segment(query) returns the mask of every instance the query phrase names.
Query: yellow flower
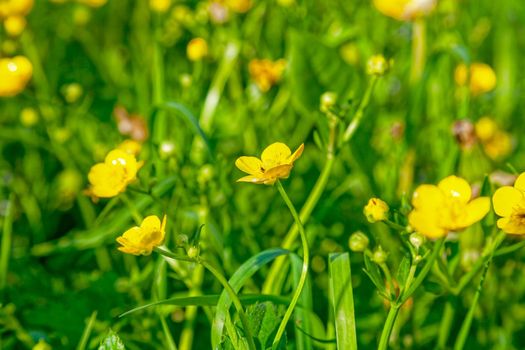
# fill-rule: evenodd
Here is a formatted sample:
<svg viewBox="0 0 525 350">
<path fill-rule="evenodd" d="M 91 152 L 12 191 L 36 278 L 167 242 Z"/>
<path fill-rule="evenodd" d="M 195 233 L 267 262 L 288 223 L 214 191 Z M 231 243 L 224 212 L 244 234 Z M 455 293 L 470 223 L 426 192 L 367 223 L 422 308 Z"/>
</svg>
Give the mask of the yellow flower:
<svg viewBox="0 0 525 350">
<path fill-rule="evenodd" d="M 428 15 L 436 7 L 437 0 L 373 0 L 373 4 L 377 10 L 385 15 L 398 20 L 411 20 Z"/>
<path fill-rule="evenodd" d="M 159 13 L 165 13 L 171 6 L 171 0 L 151 0 L 149 1 L 150 9 L 152 10 Z"/>
<path fill-rule="evenodd" d="M 24 16 L 17 15 L 13 15 L 6 18 L 4 22 L 4 28 L 7 34 L 12 37 L 16 37 L 20 35 L 24 30 L 26 26 L 27 22 Z"/>
<path fill-rule="evenodd" d="M 145 218 L 141 223 L 140 227 L 136 226 L 128 230 L 121 236 L 117 237 L 116 241 L 123 246 L 117 248 L 122 252 L 135 255 L 147 255 L 151 254 L 152 250 L 163 243 L 165 236 L 166 216 L 163 217 L 162 223 L 157 216 L 152 215 Z"/>
<path fill-rule="evenodd" d="M 199 61 L 201 60 L 208 55 L 208 45 L 205 39 L 201 38 L 194 38 L 188 43 L 187 48 L 187 56 L 189 60 L 194 61 Z"/>
<path fill-rule="evenodd" d="M 249 71 L 250 75 L 257 85 L 262 92 L 266 92 L 274 85 L 280 81 L 286 65 L 286 61 L 284 59 L 280 59 L 275 62 L 267 59 L 255 59 L 249 62 Z"/>
<path fill-rule="evenodd" d="M 373 223 L 378 221 L 382 221 L 387 219 L 387 214 L 389 210 L 387 203 L 382 200 L 378 198 L 370 198 L 367 204 L 364 208 L 363 212 L 369 222 Z"/>
<path fill-rule="evenodd" d="M 42 339 L 40 339 L 37 344 L 34 345 L 32 349 L 33 350 L 52 350 L 52 347 L 48 344 Z"/>
<path fill-rule="evenodd" d="M 252 1 L 250 0 L 225 0 L 225 3 L 228 8 L 235 12 L 240 13 L 244 13 L 248 11 L 252 6 Z"/>
<path fill-rule="evenodd" d="M 456 67 L 454 75 L 454 79 L 459 86 L 463 86 L 467 84 L 467 78 L 468 82 L 469 88 L 472 94 L 476 96 L 494 89 L 496 85 L 497 79 L 494 71 L 489 65 L 482 63 L 472 63 L 468 71 L 466 64 L 461 64 Z"/>
<path fill-rule="evenodd" d="M 257 184 L 264 184 L 269 185 L 274 184 L 279 178 L 288 178 L 294 163 L 301 155 L 305 144 L 301 144 L 293 154 L 287 145 L 277 142 L 267 147 L 262 153 L 261 159 L 254 157 L 242 156 L 236 160 L 235 165 L 242 171 L 250 175 L 241 178 L 236 181 L 241 182 L 249 182 Z"/>
<path fill-rule="evenodd" d="M 131 155 L 136 156 L 140 153 L 142 147 L 140 143 L 136 141 L 131 139 L 128 139 L 124 141 L 116 148 L 122 150 Z"/>
<path fill-rule="evenodd" d="M 120 149 L 116 149 L 108 153 L 104 163 L 98 163 L 91 168 L 88 175 L 88 179 L 91 185 L 89 193 L 96 197 L 103 198 L 113 197 L 124 191 L 129 183 L 135 180 L 137 172 L 143 164 L 137 161 L 134 156 Z"/>
<path fill-rule="evenodd" d="M 367 74 L 372 75 L 379 75 L 379 76 L 384 74 L 388 71 L 389 67 L 389 63 L 388 62 L 383 55 L 372 55 L 367 62 Z"/>
<path fill-rule="evenodd" d="M 495 121 L 491 118 L 485 116 L 481 118 L 476 122 L 475 127 L 476 135 L 480 141 L 487 141 L 491 139 L 498 130 L 498 126 Z"/>
<path fill-rule="evenodd" d="M 34 4 L 34 0 L 5 0 L 0 2 L 0 17 L 19 16 L 24 16 L 28 14 L 31 10 Z"/>
<path fill-rule="evenodd" d="M 479 221 L 486 215 L 490 208 L 490 201 L 488 197 L 482 197 L 471 200 L 471 188 L 467 181 L 461 178 L 452 175 L 440 181 L 437 186 L 425 184 L 418 187 L 413 194 L 412 204 L 414 208 L 409 215 L 409 222 L 412 228 L 424 235 L 430 238 L 437 238 L 445 236 L 450 231 L 456 231 L 461 230 Z"/>
<path fill-rule="evenodd" d="M 511 136 L 506 132 L 500 129 L 494 120 L 488 117 L 483 117 L 475 125 L 476 135 L 481 142 L 485 152 L 491 159 L 496 160 L 503 158 L 511 152 L 513 147 Z"/>
<path fill-rule="evenodd" d="M 27 127 L 31 127 L 38 123 L 39 117 L 38 113 L 35 109 L 30 107 L 25 107 L 20 113 L 20 121 L 23 126 Z"/>
<path fill-rule="evenodd" d="M 107 3 L 107 0 L 78 0 L 79 2 L 84 4 L 90 7 L 96 8 L 101 7 Z"/>
<path fill-rule="evenodd" d="M 513 187 L 509 186 L 504 186 L 498 189 L 493 195 L 492 200 L 495 213 L 502 217 L 497 222 L 497 226 L 505 232 L 509 234 L 525 234 L 525 173 L 522 173 L 515 182 Z"/>
<path fill-rule="evenodd" d="M 30 61 L 25 56 L 17 56 L 13 58 L 0 58 L 0 96 L 13 96 L 23 91 L 31 77 L 33 69 Z"/>
</svg>

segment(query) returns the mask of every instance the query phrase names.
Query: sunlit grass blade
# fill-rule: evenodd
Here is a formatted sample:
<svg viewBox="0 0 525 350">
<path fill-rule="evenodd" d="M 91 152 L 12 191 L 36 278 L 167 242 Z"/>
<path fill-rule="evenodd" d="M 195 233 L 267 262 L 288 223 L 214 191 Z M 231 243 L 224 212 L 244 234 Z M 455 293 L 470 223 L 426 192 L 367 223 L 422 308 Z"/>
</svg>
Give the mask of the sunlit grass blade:
<svg viewBox="0 0 525 350">
<path fill-rule="evenodd" d="M 355 316 L 351 275 L 350 257 L 348 253 L 334 253 L 329 255 L 330 285 L 331 300 L 333 305 L 335 318 L 336 334 L 337 345 L 338 349 L 343 349 L 348 350 L 357 349 L 357 342 Z"/>
<path fill-rule="evenodd" d="M 77 346 L 76 350 L 82 350 L 86 349 L 86 346 L 93 328 L 97 315 L 97 311 L 94 311 L 91 316 L 84 330 L 81 338 L 78 345 Z"/>
<path fill-rule="evenodd" d="M 8 270 L 9 261 L 11 250 L 12 233 L 13 213 L 13 206 L 14 196 L 12 193 L 7 204 L 6 213 L 3 224 L 3 228 L 1 246 L 0 269 L 0 291 L 3 291 L 6 285 L 7 274 Z"/>
<path fill-rule="evenodd" d="M 291 253 L 287 250 L 277 248 L 264 251 L 250 258 L 244 264 L 240 266 L 230 279 L 229 283 L 233 289 L 237 292 L 241 289 L 245 282 L 257 271 L 263 266 L 277 257 L 283 255 Z M 216 314 L 212 326 L 212 345 L 213 349 L 219 349 L 224 328 L 225 321 L 232 302 L 226 291 L 223 291 L 217 304 Z"/>
<path fill-rule="evenodd" d="M 167 324 L 165 320 L 161 315 L 160 318 L 159 316 L 161 322 L 164 335 L 166 339 L 166 342 L 168 346 L 168 350 L 177 350 L 177 347 L 170 332 Z"/>
<path fill-rule="evenodd" d="M 311 321 L 309 316 L 312 311 L 312 293 L 310 279 L 308 277 L 298 302 L 302 304 L 303 308 L 296 308 L 294 311 L 296 346 L 298 350 L 312 349 L 312 341 L 309 335 L 312 333 Z M 300 257 L 294 254 L 291 257 L 291 262 L 294 285 L 297 285 L 302 271 L 302 261 Z"/>
</svg>

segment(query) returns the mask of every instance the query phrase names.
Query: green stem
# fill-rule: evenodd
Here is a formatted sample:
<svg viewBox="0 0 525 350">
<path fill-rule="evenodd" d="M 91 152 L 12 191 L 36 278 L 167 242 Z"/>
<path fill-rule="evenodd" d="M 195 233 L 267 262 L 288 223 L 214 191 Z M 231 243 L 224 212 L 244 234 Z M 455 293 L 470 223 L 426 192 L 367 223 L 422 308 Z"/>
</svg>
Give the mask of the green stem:
<svg viewBox="0 0 525 350">
<path fill-rule="evenodd" d="M 12 192 L 7 203 L 6 214 L 4 218 L 3 227 L 1 246 L 0 269 L 0 291 L 4 292 L 3 291 L 6 285 L 7 275 L 10 255 L 11 251 L 12 235 L 13 211 L 14 201 L 14 195 Z"/>
<path fill-rule="evenodd" d="M 127 195 L 126 193 L 121 193 L 119 197 L 122 201 L 128 208 L 129 209 L 134 220 L 137 225 L 141 224 L 143 218 L 142 217 Z"/>
<path fill-rule="evenodd" d="M 452 304 L 452 300 L 448 300 L 445 305 L 445 308 L 441 320 L 437 343 L 436 350 L 441 350 L 446 348 L 446 344 L 448 340 L 450 334 L 450 330 L 454 319 L 455 309 Z"/>
<path fill-rule="evenodd" d="M 307 239 L 304 227 L 294 206 L 283 187 L 279 179 L 276 183 L 279 192 L 289 209 L 300 232 L 303 249 L 303 263 L 301 275 L 296 289 L 291 302 L 280 324 L 276 335 L 273 342 L 273 346 L 278 345 L 285 330 L 288 322 L 299 299 L 306 281 L 309 264 L 309 251 Z"/>
<path fill-rule="evenodd" d="M 358 108 L 351 121 L 347 127 L 344 133 L 342 141 L 345 143 L 349 141 L 353 136 L 359 125 L 364 115 L 364 112 L 369 103 L 372 93 L 375 87 L 379 77 L 374 75 L 371 78 Z"/>
<path fill-rule="evenodd" d="M 424 19 L 418 19 L 413 22 L 412 45 L 412 62 L 410 76 L 410 80 L 412 84 L 418 83 L 421 78 L 424 68 L 425 63 L 426 39 L 426 29 Z"/>
<path fill-rule="evenodd" d="M 401 305 L 396 303 L 392 303 L 387 316 L 381 335 L 380 341 L 378 346 L 378 350 L 386 350 L 388 347 L 388 342 L 396 319 Z"/>
</svg>

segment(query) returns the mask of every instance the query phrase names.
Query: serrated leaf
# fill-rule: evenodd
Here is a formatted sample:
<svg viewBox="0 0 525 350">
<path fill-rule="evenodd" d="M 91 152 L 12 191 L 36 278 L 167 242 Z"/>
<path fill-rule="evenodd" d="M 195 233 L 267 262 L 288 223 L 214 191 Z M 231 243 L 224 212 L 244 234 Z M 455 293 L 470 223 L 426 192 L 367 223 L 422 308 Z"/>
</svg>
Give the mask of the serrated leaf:
<svg viewBox="0 0 525 350">
<path fill-rule="evenodd" d="M 110 330 L 108 334 L 104 340 L 101 343 L 98 349 L 99 350 L 124 350 L 125 348 L 124 344 L 122 342 L 118 336 L 114 331 Z"/>
</svg>

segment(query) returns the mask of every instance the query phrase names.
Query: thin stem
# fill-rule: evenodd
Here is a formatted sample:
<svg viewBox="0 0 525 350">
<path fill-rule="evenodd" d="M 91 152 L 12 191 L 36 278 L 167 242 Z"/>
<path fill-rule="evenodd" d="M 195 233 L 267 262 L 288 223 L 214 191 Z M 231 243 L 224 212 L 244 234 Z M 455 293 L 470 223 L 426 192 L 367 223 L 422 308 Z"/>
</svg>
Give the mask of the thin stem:
<svg viewBox="0 0 525 350">
<path fill-rule="evenodd" d="M 289 209 L 299 229 L 303 248 L 303 262 L 301 275 L 296 289 L 291 302 L 280 324 L 276 335 L 273 342 L 273 346 L 278 345 L 285 330 L 288 322 L 299 299 L 306 281 L 309 264 L 309 251 L 307 239 L 304 227 L 295 208 L 279 180 L 275 183 L 279 192 Z"/>
<path fill-rule="evenodd" d="M 388 343 L 393 327 L 399 311 L 401 305 L 396 303 L 392 303 L 388 313 L 381 335 L 380 341 L 378 346 L 378 350 L 386 350 L 388 347 Z"/>
<path fill-rule="evenodd" d="M 425 63 L 426 39 L 426 30 L 425 23 L 424 19 L 418 19 L 413 22 L 412 43 L 412 62 L 410 76 L 410 80 L 412 84 L 417 83 L 420 79 L 422 75 L 424 68 Z"/>
<path fill-rule="evenodd" d="M 6 285 L 6 283 L 8 268 L 11 251 L 12 235 L 13 212 L 14 200 L 14 195 L 12 192 L 7 203 L 6 214 L 4 218 L 2 238 L 1 245 L 0 268 L 0 291 L 4 292 L 3 291 Z"/>
<path fill-rule="evenodd" d="M 138 226 L 139 225 L 140 225 L 142 221 L 142 217 L 135 207 L 132 202 L 129 198 L 126 193 L 122 193 L 119 197 L 122 201 L 128 208 L 130 210 L 132 217 Z"/>
<path fill-rule="evenodd" d="M 455 309 L 452 304 L 452 300 L 447 300 L 443 313 L 440 326 L 437 343 L 436 350 L 440 350 L 445 349 L 450 334 L 450 330 L 454 319 Z"/>
<path fill-rule="evenodd" d="M 372 93 L 378 80 L 378 76 L 373 75 L 371 78 L 358 108 L 351 121 L 345 131 L 342 141 L 345 143 L 349 141 L 352 137 L 357 129 L 364 115 L 364 112 L 369 103 Z"/>
</svg>

